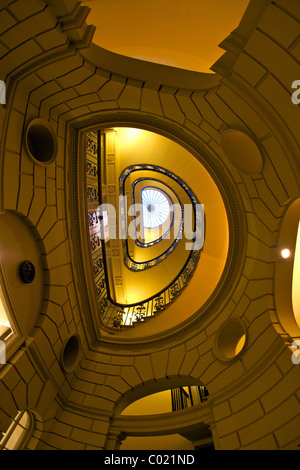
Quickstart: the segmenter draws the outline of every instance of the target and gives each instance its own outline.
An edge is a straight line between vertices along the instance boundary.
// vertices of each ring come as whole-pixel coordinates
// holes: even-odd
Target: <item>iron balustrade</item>
[[[172,411],[176,411],[185,409],[202,403],[207,400],[208,395],[208,391],[206,387],[201,385],[202,386],[192,386],[182,387],[171,389]]]
[[[194,220],[194,225],[193,229],[196,233],[195,239],[199,241],[204,239],[204,214],[202,209],[199,214],[199,205],[196,197],[190,188],[180,178],[164,168],[155,165],[145,164],[141,164],[139,165],[134,165],[127,168],[123,171],[119,179],[120,186],[119,188],[120,194],[123,198],[125,195],[125,184],[126,180],[132,173],[145,170],[166,176],[180,185],[180,186],[186,193],[190,201],[193,208]],[[128,246],[127,237],[123,235],[124,264],[131,270],[136,271],[140,271],[151,268],[164,260],[173,252],[182,236],[184,213],[182,205],[180,202],[181,210],[181,219],[179,231],[174,241],[168,249],[161,255],[152,260],[143,262],[136,262],[132,260],[128,252]],[[126,235],[127,229],[126,213],[123,206],[121,213],[121,221],[122,233]],[[134,188],[137,183],[144,180],[150,180],[159,181],[155,178],[148,177],[146,178],[139,178],[133,183],[132,196],[134,203]],[[200,258],[201,249],[193,249],[192,251],[197,253]],[[165,187],[169,187],[167,184],[163,183]],[[135,214],[134,216],[134,223],[135,221]]]

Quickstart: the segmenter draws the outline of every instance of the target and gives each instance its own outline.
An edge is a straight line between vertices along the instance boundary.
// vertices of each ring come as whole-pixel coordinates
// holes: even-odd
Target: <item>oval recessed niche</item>
[[[21,280],[26,284],[32,283],[35,277],[35,268],[33,264],[28,260],[26,260],[22,262],[19,267],[19,272]]]
[[[49,276],[46,259],[43,255],[45,249],[40,236],[36,229],[33,229],[31,222],[25,217],[12,212],[0,213],[0,270],[1,286],[4,291],[7,298],[7,303],[11,306],[10,313],[12,324],[16,323],[23,333],[30,336],[38,321],[43,303],[48,294]]]
[[[218,331],[216,337],[215,347],[217,354],[218,358],[223,361],[227,361],[235,359],[242,351],[244,349],[246,342],[246,331],[245,327],[243,323],[240,319],[236,318],[232,318],[223,323],[223,324]]]
[[[251,137],[242,131],[235,129],[228,129],[222,133],[222,146],[228,158],[238,171],[248,175],[254,175],[260,172],[263,166],[263,158],[260,149]]]
[[[73,372],[77,366],[79,362],[81,355],[81,342],[80,338],[78,334],[72,334],[65,343],[62,350],[61,359],[62,366],[64,370],[68,373]]]
[[[30,158],[36,163],[42,165],[46,165],[52,163],[56,157],[57,149],[57,141],[56,136],[54,132],[47,121],[39,118],[34,118],[28,125],[26,129],[25,136],[25,144],[26,150]]]
[[[274,323],[280,323],[280,330],[287,338],[287,334],[293,340],[300,338],[300,295],[299,290],[300,268],[300,198],[287,201],[285,212],[282,219],[278,242],[276,249],[275,280],[275,291],[276,315]]]

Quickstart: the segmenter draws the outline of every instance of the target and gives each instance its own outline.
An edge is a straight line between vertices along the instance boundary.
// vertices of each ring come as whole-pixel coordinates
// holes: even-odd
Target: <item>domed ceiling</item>
[[[219,45],[238,25],[249,3],[249,0],[163,0],[110,0],[109,2],[101,0],[86,0],[81,3],[92,8],[87,21],[97,27],[94,37],[93,42],[103,48],[122,55],[194,71],[211,73],[210,68],[213,64],[224,52]]]

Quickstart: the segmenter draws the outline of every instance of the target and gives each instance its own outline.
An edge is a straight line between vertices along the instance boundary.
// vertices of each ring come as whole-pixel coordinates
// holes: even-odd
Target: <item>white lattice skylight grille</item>
[[[170,211],[170,206],[168,200],[164,194],[160,191],[155,189],[143,189],[141,195],[142,195],[143,215],[143,224],[145,228],[156,228],[162,225],[167,219],[169,215]]]

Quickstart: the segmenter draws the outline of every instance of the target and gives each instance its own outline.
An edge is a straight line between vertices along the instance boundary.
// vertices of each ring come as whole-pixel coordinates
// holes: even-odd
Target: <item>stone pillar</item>
[[[215,450],[221,450],[219,438],[217,431],[217,429],[214,418],[210,418],[204,421],[209,427],[210,430],[212,434],[213,440],[213,442]],[[212,409],[212,403],[210,406],[211,406]]]
[[[125,433],[121,431],[109,431],[108,434],[105,447],[105,450],[119,450],[122,442],[126,437]]]

